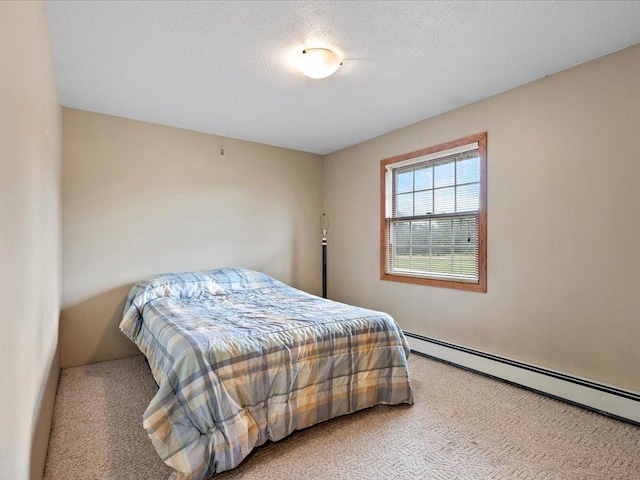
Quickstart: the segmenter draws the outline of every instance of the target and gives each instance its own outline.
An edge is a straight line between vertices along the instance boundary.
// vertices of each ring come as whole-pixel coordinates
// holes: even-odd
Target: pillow
[[[283,285],[282,283],[270,276],[264,273],[243,268],[233,267],[229,267],[208,271],[203,273],[209,276],[214,282],[222,287],[227,291],[232,291],[245,290]]]
[[[164,297],[185,298],[196,298],[206,295],[226,295],[225,290],[213,280],[211,276],[198,272],[185,272],[181,273],[171,273],[156,275],[138,283],[132,287],[126,300],[120,329],[131,339],[136,335],[139,327],[138,323],[142,317],[142,312],[146,304],[156,299]]]

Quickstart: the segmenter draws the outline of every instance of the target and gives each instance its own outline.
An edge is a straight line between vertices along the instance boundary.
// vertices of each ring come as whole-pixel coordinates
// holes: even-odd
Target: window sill
[[[422,285],[471,291],[486,293],[487,289],[486,282],[473,283],[460,281],[444,280],[414,276],[394,274],[383,272],[380,277],[381,280],[392,281],[404,283],[409,283]]]

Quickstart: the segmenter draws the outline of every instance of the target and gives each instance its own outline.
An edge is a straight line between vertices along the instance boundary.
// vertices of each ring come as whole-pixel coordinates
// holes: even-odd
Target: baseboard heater
[[[640,426],[640,394],[532,365],[405,331],[406,336],[413,352],[507,382],[584,408]]]

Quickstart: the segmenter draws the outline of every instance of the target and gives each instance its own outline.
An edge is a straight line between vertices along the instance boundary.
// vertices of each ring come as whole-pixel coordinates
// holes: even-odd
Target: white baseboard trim
[[[609,386],[559,372],[505,358],[427,337],[409,332],[405,332],[412,351],[499,379],[609,416],[640,425],[640,394],[631,391]]]

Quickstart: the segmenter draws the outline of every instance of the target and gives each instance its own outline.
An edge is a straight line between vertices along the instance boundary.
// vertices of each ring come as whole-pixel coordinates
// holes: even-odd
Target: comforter
[[[199,480],[235,467],[256,447],[270,440],[281,440],[292,432],[335,417],[380,404],[413,403],[413,395],[407,368],[408,345],[399,326],[389,315],[319,298],[293,288],[261,273],[235,267],[210,271],[160,275],[139,283],[132,288],[127,299],[120,328],[146,356],[159,389],[143,416],[143,425],[162,460],[175,470],[171,478]]]

